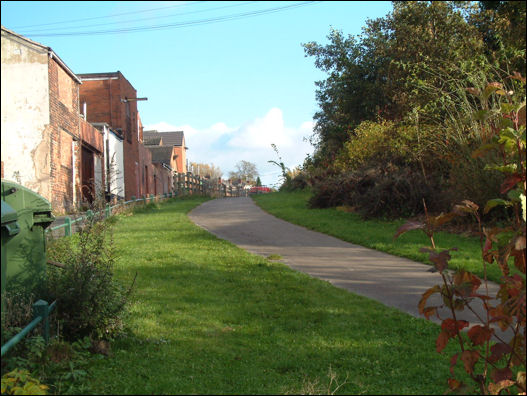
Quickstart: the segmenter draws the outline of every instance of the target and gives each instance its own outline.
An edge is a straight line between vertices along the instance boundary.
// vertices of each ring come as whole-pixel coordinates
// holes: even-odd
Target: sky
[[[138,108],[145,130],[184,131],[189,161],[214,165],[220,168],[226,178],[241,160],[255,163],[263,185],[278,186],[281,170],[269,161],[279,160],[271,145],[275,144],[283,162],[290,169],[300,166],[313,149],[308,140],[313,133],[313,116],[318,109],[315,82],[326,79],[327,75],[315,67],[314,58],[305,56],[302,44],[314,41],[324,46],[331,29],[341,30],[345,35],[359,35],[368,20],[386,16],[392,9],[391,2],[374,1],[94,1],[1,1],[1,24],[5,27],[53,49],[74,73],[121,72],[137,91],[138,97],[148,97],[147,101],[138,102]]]

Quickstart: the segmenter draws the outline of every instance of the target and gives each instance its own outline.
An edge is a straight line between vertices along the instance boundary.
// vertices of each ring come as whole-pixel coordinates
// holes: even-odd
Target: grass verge
[[[442,394],[447,386],[449,358],[455,350],[452,344],[440,356],[434,351],[435,340],[439,331],[436,324],[419,319],[291,269],[281,263],[248,253],[196,226],[187,219],[186,213],[204,200],[196,198],[187,200],[174,200],[117,220],[114,239],[120,256],[115,275],[128,285],[137,273],[133,305],[126,334],[113,342],[111,356],[92,359],[89,369],[90,379],[85,391],[97,394],[331,394],[435,394]]]
[[[280,192],[253,196],[254,201],[264,210],[275,216],[295,224],[336,237],[345,241],[431,265],[428,259],[428,254],[420,252],[420,248],[430,246],[430,240],[422,231],[418,230],[407,232],[394,241],[393,237],[396,231],[407,220],[363,220],[358,214],[340,211],[334,208],[318,209],[309,209],[307,203],[311,193],[307,191],[300,192]],[[438,250],[457,247],[458,251],[451,251],[452,259],[448,265],[453,269],[462,268],[484,278],[479,239],[440,231],[433,236]],[[502,274],[496,265],[489,265],[487,269],[487,279],[499,282]]]

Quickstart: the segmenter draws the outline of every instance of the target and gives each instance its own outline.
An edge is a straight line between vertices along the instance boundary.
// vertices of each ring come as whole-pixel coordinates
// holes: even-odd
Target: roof
[[[149,137],[145,138],[143,134],[143,144],[146,146],[161,146],[163,142],[161,137]]]
[[[164,163],[168,165],[172,164],[171,163],[171,159],[173,150],[173,146],[146,146],[150,151],[152,155],[152,163]]]
[[[184,135],[183,131],[163,132],[159,132],[155,130],[151,130],[147,131],[143,131],[143,139],[148,140],[156,138],[162,138],[162,142],[164,146],[183,146]]]

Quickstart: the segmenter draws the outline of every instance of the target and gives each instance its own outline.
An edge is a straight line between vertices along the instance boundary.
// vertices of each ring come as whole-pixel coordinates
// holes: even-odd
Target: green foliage
[[[229,178],[233,180],[239,180],[243,183],[254,183],[256,179],[259,175],[257,168],[255,164],[248,161],[242,160],[237,163],[235,167],[235,171],[229,172]]]
[[[526,307],[525,303],[526,293],[526,215],[525,211],[526,179],[525,97],[521,103],[516,102],[513,95],[501,90],[498,84],[488,84],[483,95],[483,106],[490,95],[508,96],[508,102],[501,106],[502,112],[496,133],[489,143],[475,151],[474,156],[480,156],[491,150],[499,151],[501,160],[488,168],[502,172],[501,194],[507,197],[490,199],[483,209],[483,215],[500,206],[513,208],[514,215],[504,227],[483,227],[480,206],[468,200],[455,206],[451,213],[435,217],[428,217],[424,223],[409,222],[399,228],[395,237],[414,229],[422,229],[430,239],[432,248],[428,248],[430,260],[442,276],[443,284],[434,286],[424,293],[419,304],[419,312],[429,318],[434,315],[442,320],[441,331],[436,341],[436,349],[440,354],[451,339],[456,340],[460,350],[451,357],[451,377],[447,382],[451,391],[466,392],[468,386],[456,377],[453,370],[458,361],[462,361],[465,370],[476,385],[476,390],[483,394],[499,394],[503,391],[523,394],[526,390],[525,372],[526,366]],[[489,295],[488,288],[478,289],[487,282],[486,275],[483,280],[468,271],[458,269],[453,275],[446,272],[451,256],[449,252],[458,248],[437,251],[434,241],[434,229],[451,220],[454,216],[470,214],[477,222],[480,235],[483,264],[486,274],[488,265],[496,265],[502,274],[499,290],[496,295]],[[460,333],[462,329],[469,326],[468,322],[456,319],[456,311],[470,309],[474,300],[481,302],[487,315],[478,316],[479,322],[468,329],[467,338]],[[429,297],[438,293],[442,296],[443,303],[438,306],[427,306]],[[512,336],[510,341],[495,333],[492,324],[497,324],[502,331],[510,330]],[[449,316],[440,318],[437,308],[449,308]],[[508,261],[513,261],[516,272],[511,272]],[[525,79],[520,76],[513,76],[524,83]]]
[[[1,315],[1,341],[2,345],[22,329],[33,320],[33,304],[35,301],[33,295],[17,290],[13,291],[9,290],[4,292],[3,298],[4,300],[4,309]]]
[[[9,372],[2,376],[1,383],[1,394],[18,395],[45,395],[48,388],[48,386],[41,384],[39,380],[31,376],[31,374],[26,370],[15,369],[15,370]]]
[[[72,237],[59,239],[48,245],[48,258],[64,264],[64,268],[52,267],[49,272],[49,292],[52,298],[57,300],[57,314],[63,330],[63,336],[70,341],[86,336],[91,336],[95,338],[111,338],[119,332],[122,324],[121,319],[125,311],[125,306],[127,299],[127,294],[123,287],[113,278],[113,269],[116,259],[111,230],[109,223],[102,221],[97,222],[93,221],[88,223],[86,227]]]
[[[431,208],[445,209],[442,205],[450,200],[469,199],[481,205],[500,190],[499,174],[485,172],[485,168],[497,158],[484,157],[472,158],[471,154],[477,147],[487,144],[500,127],[497,123],[502,105],[506,105],[509,93],[517,99],[524,95],[525,90],[517,79],[507,77],[525,73],[525,4],[518,2],[415,2],[394,2],[394,11],[383,18],[368,21],[360,37],[345,37],[341,31],[331,30],[326,46],[313,43],[304,44],[306,56],[313,56],[317,67],[328,73],[327,79],[317,83],[317,97],[320,109],[314,116],[316,123],[312,140],[316,150],[313,156],[306,158],[306,168],[316,190],[318,182],[326,183],[320,175],[346,174],[363,168],[382,173],[388,163],[413,174],[421,173],[426,184],[437,192],[427,202]],[[395,176],[393,181],[385,180],[383,184],[396,185]]]

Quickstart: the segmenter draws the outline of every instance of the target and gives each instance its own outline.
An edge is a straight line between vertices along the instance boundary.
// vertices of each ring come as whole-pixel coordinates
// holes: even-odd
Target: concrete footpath
[[[194,223],[222,239],[227,240],[252,253],[267,257],[271,255],[280,255],[284,263],[290,267],[326,281],[357,294],[368,297],[417,317],[425,318],[418,313],[418,304],[422,294],[431,287],[442,282],[440,274],[430,272],[431,266],[419,263],[353,244],[286,222],[263,211],[249,197],[216,199],[208,201],[191,211],[188,216]],[[471,324],[480,323],[471,311],[456,312],[458,319],[468,320]],[[429,299],[428,305],[439,305],[439,297],[437,294]],[[490,296],[495,295],[498,286],[490,283],[489,288]],[[496,333],[507,339],[511,338],[511,333],[504,334],[496,327]],[[482,307],[476,304],[476,311],[484,318]],[[442,311],[442,316],[446,317],[447,311]],[[482,285],[479,292],[484,293]]]

